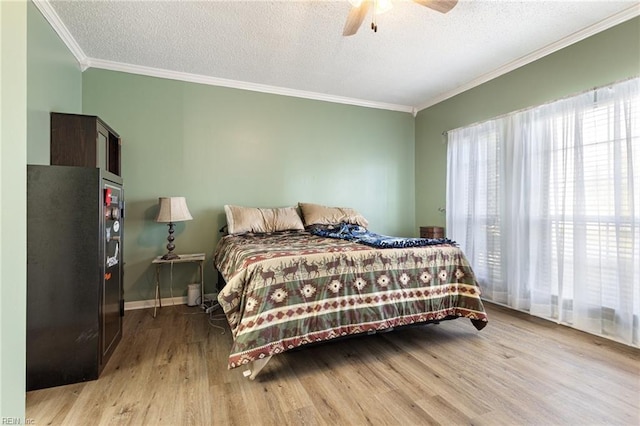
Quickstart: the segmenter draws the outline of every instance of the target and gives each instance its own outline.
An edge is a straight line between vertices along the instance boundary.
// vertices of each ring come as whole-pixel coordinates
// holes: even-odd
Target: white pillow
[[[261,233],[290,230],[304,230],[304,225],[295,207],[273,208],[260,208],[246,207],[231,205],[224,205],[226,215],[228,231],[229,234],[239,234],[248,232]]]
[[[305,226],[308,226],[316,224],[329,225],[335,225],[343,222],[358,225],[367,228],[368,226],[368,220],[355,210],[356,209],[340,207],[329,207],[317,204],[307,203],[298,203],[302,214]]]

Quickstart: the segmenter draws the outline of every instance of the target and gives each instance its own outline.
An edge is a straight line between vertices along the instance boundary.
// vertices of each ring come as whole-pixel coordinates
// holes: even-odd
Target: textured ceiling
[[[415,111],[480,82],[563,46],[563,40],[574,41],[639,14],[640,7],[637,0],[612,1],[462,0],[447,14],[441,14],[411,1],[393,0],[394,9],[377,17],[378,33],[369,30],[370,18],[366,18],[358,33],[350,37],[342,37],[342,29],[351,6],[347,0],[321,1],[107,1],[83,1],[35,0],[36,4],[68,44],[75,45],[72,50],[83,65],[151,74],[167,72],[174,78],[310,97],[402,110]]]

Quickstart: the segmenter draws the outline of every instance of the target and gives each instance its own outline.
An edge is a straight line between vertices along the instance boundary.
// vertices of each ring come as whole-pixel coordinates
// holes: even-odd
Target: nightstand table
[[[163,265],[169,265],[172,269],[174,264],[187,263],[197,263],[199,267],[200,277],[201,299],[201,305],[204,300],[204,267],[205,253],[198,253],[196,254],[184,254],[175,259],[165,260],[160,256],[156,257],[151,263],[156,265],[156,284],[154,304],[154,312],[153,317],[156,318],[156,309],[159,305],[160,309],[162,307],[159,288],[160,288],[160,270]],[[170,279],[174,279],[172,275]]]
[[[423,227],[420,227],[420,238],[437,239],[445,238],[445,231],[443,227],[433,226],[427,226]]]

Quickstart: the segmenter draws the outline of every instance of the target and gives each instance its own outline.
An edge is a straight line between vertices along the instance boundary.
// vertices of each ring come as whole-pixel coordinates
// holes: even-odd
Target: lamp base
[[[174,260],[179,258],[178,254],[173,253],[175,246],[173,243],[174,239],[175,239],[173,235],[174,231],[174,223],[169,221],[168,226],[168,235],[167,239],[168,243],[166,247],[167,247],[168,252],[160,259],[165,260]]]
[[[179,259],[180,257],[180,256],[172,252],[169,252],[167,253],[160,258],[163,260],[170,260]]]

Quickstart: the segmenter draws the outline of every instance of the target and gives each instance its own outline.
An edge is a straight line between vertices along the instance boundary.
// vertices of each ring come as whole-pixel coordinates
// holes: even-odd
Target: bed
[[[313,215],[304,215],[306,223],[297,223],[292,212],[288,212],[296,225],[264,226],[272,217],[262,211],[254,215],[262,225],[257,227],[238,227],[238,217],[225,206],[230,233],[222,237],[214,252],[214,264],[225,283],[219,292],[218,299],[230,326],[233,342],[228,361],[229,369],[249,364],[251,368],[244,373],[253,379],[272,356],[305,345],[358,334],[380,332],[403,326],[465,317],[480,331],[488,322],[480,296],[480,291],[471,267],[460,249],[447,241],[432,241],[429,246],[380,249],[351,240],[330,238],[312,233]],[[356,214],[336,214],[324,221],[342,223],[348,220],[366,226],[366,219],[360,220]]]

